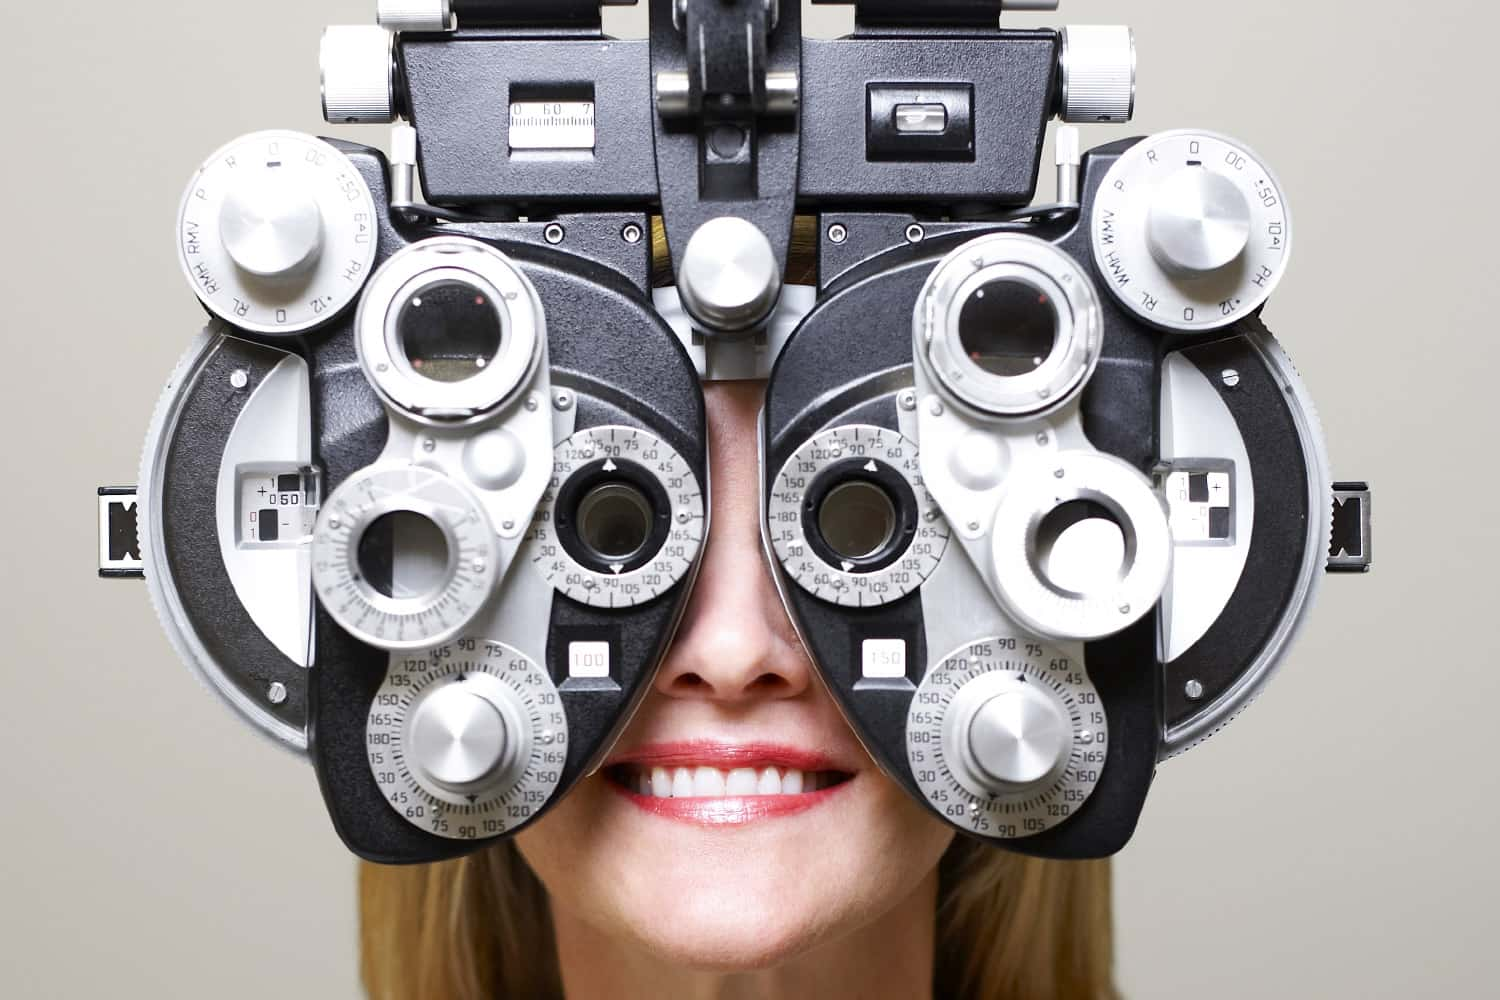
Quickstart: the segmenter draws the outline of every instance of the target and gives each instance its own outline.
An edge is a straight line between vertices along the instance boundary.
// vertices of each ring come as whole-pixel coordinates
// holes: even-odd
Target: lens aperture
[[[897,532],[898,516],[895,503],[887,492],[878,484],[862,480],[852,480],[834,487],[823,500],[818,513],[818,530],[827,546],[842,559],[857,561],[874,557],[887,547]]]
[[[983,371],[1002,377],[1016,377],[1029,374],[1040,368],[1053,353],[1059,333],[1059,314],[1050,296],[1032,283],[1012,278],[1003,278],[989,282],[974,292],[963,305],[958,324],[959,339],[964,353]]]
[[[416,373],[429,380],[446,383],[462,382],[476,376],[492,363],[500,351],[503,339],[503,327],[500,314],[488,293],[475,285],[460,281],[448,280],[429,285],[412,295],[401,309],[397,319],[396,336],[408,362]]]
[[[450,554],[448,542],[441,528],[429,518],[413,511],[399,510],[380,517],[369,526],[358,542],[357,561],[362,578],[380,595],[397,600],[414,600],[426,597],[440,590],[448,580]]]
[[[576,521],[579,537],[584,546],[602,562],[627,562],[640,553],[650,539],[653,531],[654,514],[650,500],[635,486],[623,483],[607,483],[596,487],[584,496],[579,505]]]

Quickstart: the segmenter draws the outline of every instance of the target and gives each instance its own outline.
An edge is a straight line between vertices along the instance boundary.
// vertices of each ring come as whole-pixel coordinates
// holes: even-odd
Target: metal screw
[[[1122,615],[1129,615],[1132,609],[1130,604],[1126,604],[1121,606],[1119,610]]]
[[[1044,432],[1037,434],[1036,440],[1038,445],[1043,446],[1048,446],[1050,439],[1048,434]]]
[[[562,243],[565,237],[566,232],[563,226],[557,223],[551,223],[546,226],[544,230],[544,238],[549,244],[556,245]]]
[[[835,244],[842,244],[848,239],[848,230],[844,225],[835,223],[828,229],[828,237],[831,242]]]
[[[268,699],[272,704],[279,705],[286,701],[288,694],[287,689],[283,683],[279,682],[273,682],[269,687],[267,694]]]
[[[432,453],[436,448],[436,441],[431,438],[426,438],[422,443],[422,447],[425,452]]]
[[[933,398],[929,404],[929,411],[931,415],[936,417],[944,415],[945,410],[943,404],[940,400]]]
[[[970,521],[967,527],[970,532],[977,532],[981,529],[981,525],[979,521]]]
[[[486,563],[482,560],[476,560],[473,564],[472,570],[477,574],[482,574],[486,572]]]
[[[502,523],[502,530],[507,533],[515,530],[515,520],[507,520]]]
[[[566,391],[558,391],[554,396],[554,405],[557,410],[561,411],[565,411],[571,408],[573,404],[573,399],[570,393]]]
[[[642,227],[634,223],[629,223],[622,228],[621,235],[623,240],[629,244],[635,245],[640,243],[644,237],[644,233]]]
[[[525,408],[530,412],[535,412],[539,409],[540,403],[536,395],[529,395],[525,402]]]
[[[691,522],[691,514],[686,511],[681,511],[677,516],[678,523],[685,524]]]
[[[1227,388],[1232,389],[1237,388],[1240,383],[1241,379],[1240,373],[1236,370],[1231,368],[1223,371],[1221,375],[1222,382]]]
[[[1195,701],[1201,699],[1204,694],[1204,689],[1202,684],[1196,679],[1192,679],[1187,682],[1185,686],[1185,693],[1188,698]]]
[[[917,403],[917,398],[914,390],[906,390],[899,395],[898,399],[898,403],[901,409],[908,411],[915,410]]]
[[[341,528],[341,520],[337,517],[331,517],[329,520],[329,527],[334,530]]]
[[[1057,469],[1054,474],[1055,478],[1060,480],[1065,478],[1066,474],[1065,469]]]
[[[925,237],[925,228],[918,224],[914,223],[907,227],[905,234],[907,240],[913,244],[921,242]]]
[[[234,370],[229,380],[232,387],[236,389],[243,389],[249,384],[249,375],[244,369]]]

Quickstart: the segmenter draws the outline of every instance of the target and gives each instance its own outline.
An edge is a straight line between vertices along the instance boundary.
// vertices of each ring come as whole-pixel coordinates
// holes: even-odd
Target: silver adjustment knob
[[[992,697],[977,710],[969,723],[967,741],[970,762],[982,783],[1000,791],[1034,784],[1052,775],[1064,758],[1071,744],[1072,728],[1055,701],[1031,684],[1017,684],[1015,688]]]
[[[394,76],[395,64],[392,32],[380,25],[329,26],[323,35],[320,52],[324,120],[332,124],[389,123],[396,119]]]
[[[1135,100],[1136,56],[1133,32],[1128,26],[1069,26],[1062,29],[1061,78],[1062,91],[1060,116],[1066,123],[1126,123],[1132,118]]]
[[[377,11],[377,21],[380,26],[394,32],[440,32],[449,30],[452,23],[451,0],[378,0]]]
[[[1244,254],[1250,238],[1252,218],[1250,205],[1240,187],[1224,175],[1198,167],[1186,167],[1167,179],[1154,194],[1148,220],[1148,240],[1151,253],[1164,268],[1189,276],[1212,273],[1232,264]]]
[[[767,317],[779,299],[782,283],[781,270],[770,242],[758,227],[746,220],[735,217],[720,217],[703,224],[689,241],[678,276],[679,293],[686,310],[710,332],[734,333],[749,329]]]
[[[491,700],[469,689],[461,681],[437,689],[423,700],[412,719],[409,751],[415,765],[433,782],[450,789],[459,790],[472,787],[504,769],[514,755],[513,741],[501,712]]]
[[[269,171],[243,179],[225,198],[219,217],[220,240],[236,267],[250,274],[268,278],[281,277],[301,270],[317,257],[323,242],[322,216],[318,204],[306,185],[280,171]]]

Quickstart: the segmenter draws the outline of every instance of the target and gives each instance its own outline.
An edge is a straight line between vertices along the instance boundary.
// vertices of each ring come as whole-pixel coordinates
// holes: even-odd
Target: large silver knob
[[[468,789],[505,770],[514,756],[514,743],[501,710],[490,700],[460,681],[438,688],[422,701],[412,719],[409,752],[415,766],[434,783],[455,791]]]
[[[1135,99],[1136,57],[1133,33],[1128,26],[1069,26],[1062,29],[1061,79],[1062,105],[1060,116],[1064,122],[1075,124],[1096,123],[1125,123],[1132,119]]]
[[[236,267],[250,274],[267,278],[283,277],[299,271],[316,258],[323,242],[323,223],[318,203],[305,183],[280,171],[266,171],[243,179],[225,198],[219,216],[220,238]]]
[[[1242,256],[1249,242],[1252,222],[1251,206],[1239,185],[1228,177],[1201,167],[1184,167],[1164,181],[1153,195],[1148,222],[1148,243],[1152,254],[1163,267],[1185,276],[1208,274],[1229,266]]]
[[[684,254],[678,276],[678,287],[683,304],[693,318],[713,332],[736,333],[753,327],[769,315],[780,297],[782,282],[781,270],[770,241],[754,223],[735,217],[720,217],[703,224],[691,238]]]
[[[1052,775],[1063,760],[1071,744],[1072,728],[1058,704],[1033,684],[1017,684],[1013,689],[995,695],[978,708],[968,724],[967,743],[971,764],[980,782],[999,792],[1037,783]]]
[[[324,120],[332,124],[389,123],[396,119],[394,35],[384,27],[372,25],[329,26],[325,31],[320,50]]]

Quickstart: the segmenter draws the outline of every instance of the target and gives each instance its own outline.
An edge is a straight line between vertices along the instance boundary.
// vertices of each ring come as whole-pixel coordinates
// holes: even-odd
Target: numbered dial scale
[[[370,190],[350,160],[327,142],[296,132],[270,131],[243,136],[218,151],[202,165],[190,184],[181,204],[177,229],[180,262],[194,291],[209,310],[236,327],[262,334],[297,334],[329,321],[356,298],[371,270],[377,249],[375,204]]]
[[[421,653],[393,655],[385,682],[375,697],[367,723],[366,742],[370,768],[388,804],[415,826],[448,839],[472,840],[503,835],[535,816],[557,791],[567,754],[568,722],[550,677],[533,659],[502,643],[469,637]]]
[[[1039,834],[1065,821],[1083,805],[1097,784],[1106,759],[1108,728],[1104,709],[1082,663],[1048,644],[1024,638],[998,637],[971,644],[949,656],[930,670],[911,703],[906,724],[908,761],[919,788],[934,809],[959,827],[993,839],[1013,839]]]
[[[597,608],[622,608],[638,606],[660,597],[684,578],[696,563],[705,536],[705,510],[703,490],[684,458],[655,435],[634,427],[606,426],[582,430],[555,446],[553,477],[535,515],[524,556],[556,590],[575,601]],[[643,531],[645,542],[632,553],[620,553],[617,559],[599,551],[589,560],[576,540],[584,517],[568,498],[624,485],[649,506]]]
[[[452,637],[468,625],[493,593],[497,575],[497,544],[488,516],[470,491],[436,470],[407,465],[370,466],[346,481],[329,499],[319,517],[313,538],[313,586],[323,605],[338,624],[356,638],[380,649],[417,650]],[[382,536],[366,539],[372,530],[380,531]]]
[[[1202,131],[1174,131],[1153,136],[1130,149],[1107,173],[1096,198],[1091,228],[1095,261],[1106,284],[1123,305],[1148,323],[1177,332],[1204,332],[1224,328],[1263,306],[1284,275],[1291,251],[1292,221],[1282,190],[1273,174],[1251,150],[1232,139]]]
[[[947,547],[951,530],[938,505],[923,485],[917,444],[896,431],[872,425],[850,425],[819,433],[789,458],[778,475],[767,506],[769,539],[781,565],[796,584],[820,600],[848,607],[877,607],[893,602],[919,588],[937,567]],[[895,521],[894,547],[884,546],[867,565],[839,556],[829,545],[815,545],[809,538],[809,529],[819,531],[820,514],[817,488],[829,475],[843,482],[869,481],[889,494],[894,485],[902,495],[891,511]],[[835,485],[823,502],[840,488]]]

